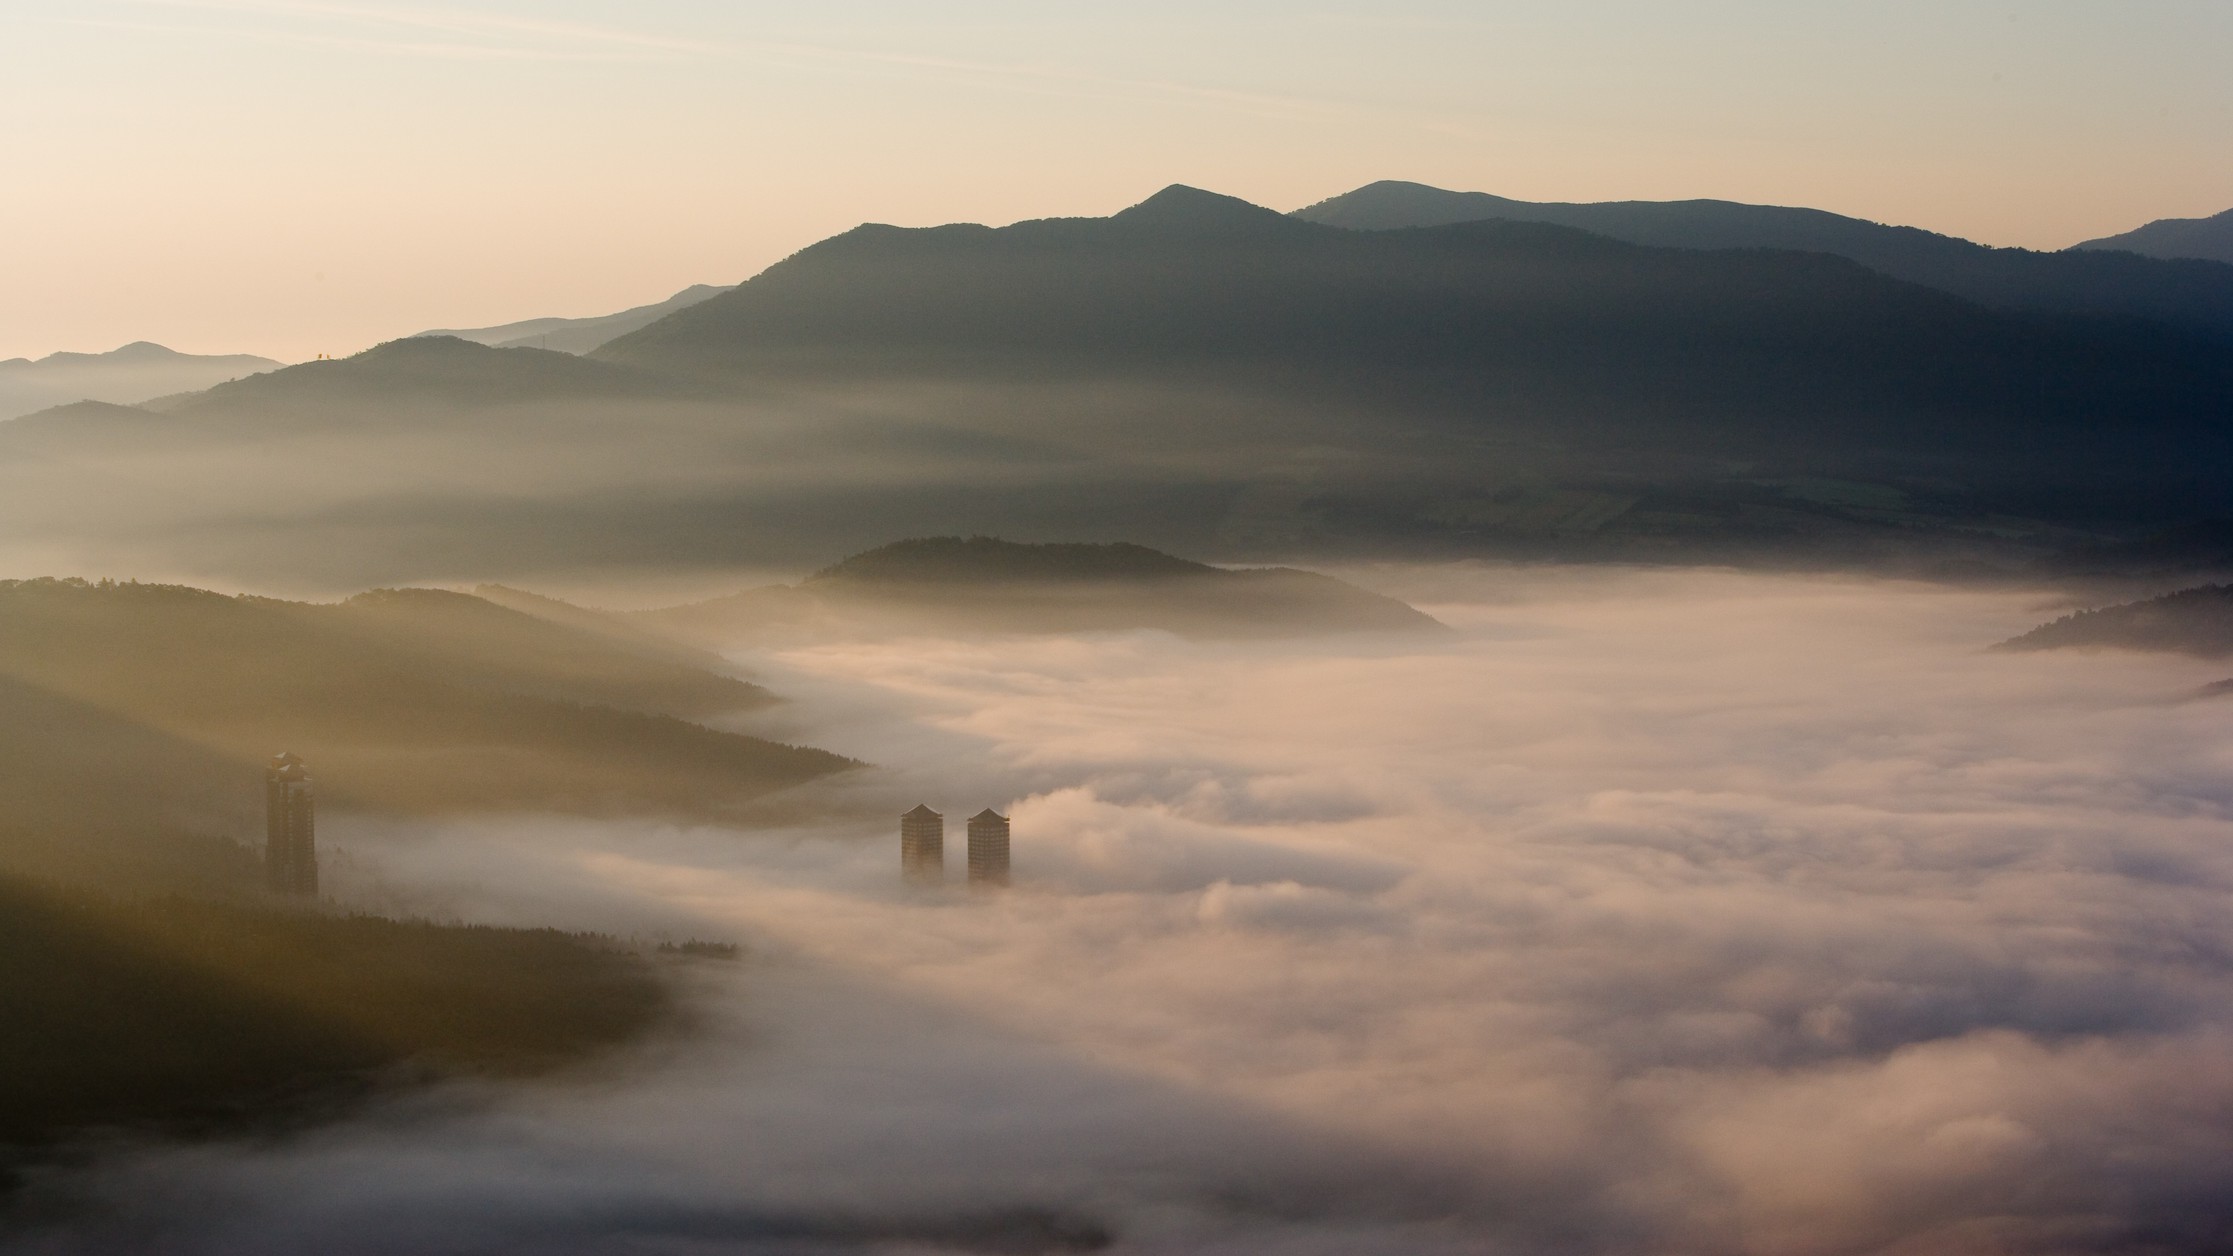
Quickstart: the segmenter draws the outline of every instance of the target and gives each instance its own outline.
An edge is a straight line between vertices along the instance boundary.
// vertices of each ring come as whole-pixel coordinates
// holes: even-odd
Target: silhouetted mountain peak
[[[496,355],[506,351],[451,335],[435,334],[402,338],[381,343],[342,360],[370,365],[431,362],[494,361]]]
[[[1241,199],[1180,184],[1172,184],[1143,201],[1112,216],[1113,221],[1134,225],[1149,225],[1169,227],[1261,228],[1288,224],[1291,220],[1278,212]]]

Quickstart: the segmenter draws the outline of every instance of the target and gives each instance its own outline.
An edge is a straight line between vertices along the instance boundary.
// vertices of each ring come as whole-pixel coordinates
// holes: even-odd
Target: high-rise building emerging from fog
[[[944,884],[943,840],[944,836],[944,816],[921,804],[900,817],[902,874],[910,884],[934,886]]]
[[[1010,881],[1010,820],[988,808],[968,821],[968,881],[974,887],[1005,887]]]
[[[313,784],[302,759],[291,753],[280,753],[267,765],[267,843],[265,852],[268,884],[274,892],[314,897],[318,891]]]

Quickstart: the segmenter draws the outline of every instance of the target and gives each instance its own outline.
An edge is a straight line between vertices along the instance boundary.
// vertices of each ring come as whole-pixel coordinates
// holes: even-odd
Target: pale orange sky
[[[107,348],[145,338],[193,352],[344,353],[423,328],[609,312],[700,282],[736,282],[791,251],[864,220],[918,224],[1112,212],[1171,182],[1193,183],[1286,210],[1382,177],[1544,200],[1713,197],[1813,206],[2005,244],[2052,248],[2164,218],[2233,208],[2233,4],[2174,0],[2079,3],[1458,3],[1448,0],[1300,3],[726,3],[713,0],[17,0],[0,10],[0,167],[9,177],[0,204],[0,357]]]

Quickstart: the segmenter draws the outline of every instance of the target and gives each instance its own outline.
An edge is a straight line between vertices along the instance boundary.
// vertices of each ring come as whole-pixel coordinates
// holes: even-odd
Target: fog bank
[[[1162,635],[852,642],[739,657],[791,702],[750,726],[885,765],[864,800],[891,813],[923,800],[948,814],[950,872],[966,814],[1013,808],[1018,887],[998,897],[905,894],[882,822],[756,834],[525,820],[409,832],[361,821],[337,827],[353,895],[468,918],[722,936],[753,948],[745,963],[705,966],[706,1030],[567,1089],[436,1103],[278,1148],[151,1153],[51,1188],[96,1214],[19,1235],[11,1250],[76,1253],[136,1240],[183,1252],[1037,1250],[1895,1253],[2200,1251],[2233,1237],[2233,707],[2186,696],[2220,674],[2192,658],[1982,652],[2051,613],[2036,596],[1827,577],[1488,567],[1358,573],[1456,628],[1451,638],[1201,645]]]

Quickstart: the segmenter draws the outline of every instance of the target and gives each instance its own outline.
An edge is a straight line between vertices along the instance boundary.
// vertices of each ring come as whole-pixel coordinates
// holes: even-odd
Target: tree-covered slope
[[[1996,646],[2003,650],[2025,651],[2070,648],[2112,648],[2214,657],[2233,655],[2233,585],[2206,585],[2140,601],[2072,613]]]

